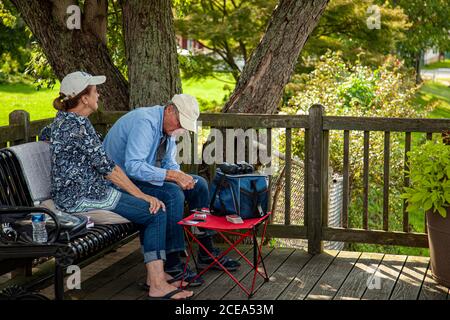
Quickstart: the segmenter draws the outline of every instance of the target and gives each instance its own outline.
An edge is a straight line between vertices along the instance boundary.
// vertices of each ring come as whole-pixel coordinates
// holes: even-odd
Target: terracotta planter
[[[450,288],[450,208],[447,209],[447,217],[443,218],[438,212],[427,212],[427,223],[428,235],[430,254],[431,266],[434,279],[441,284],[449,288]]]

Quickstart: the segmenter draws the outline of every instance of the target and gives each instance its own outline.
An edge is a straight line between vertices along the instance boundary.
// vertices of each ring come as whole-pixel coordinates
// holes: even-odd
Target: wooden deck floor
[[[422,257],[340,251],[328,251],[320,255],[311,256],[302,250],[282,248],[264,248],[265,262],[271,280],[265,284],[259,276],[256,286],[257,290],[253,300],[272,299],[380,299],[407,300],[450,299],[448,289],[436,283],[431,276],[429,258]],[[145,298],[145,294],[137,284],[144,281],[145,275],[141,254],[131,242],[129,252],[123,250],[112,255],[121,256],[116,262],[109,256],[100,260],[110,259],[110,265],[96,272],[89,270],[90,266],[82,270],[83,278],[89,277],[81,283],[81,290],[66,291],[66,299],[112,299],[137,300]],[[195,299],[214,300],[247,299],[243,293],[226,274],[218,271],[210,271],[204,275],[206,282],[203,286],[194,289]],[[250,270],[246,265],[233,274],[247,285],[251,282]],[[43,292],[51,297],[53,288],[49,287]],[[251,257],[251,251],[247,250],[246,256]],[[98,263],[97,268],[101,268],[102,263]]]

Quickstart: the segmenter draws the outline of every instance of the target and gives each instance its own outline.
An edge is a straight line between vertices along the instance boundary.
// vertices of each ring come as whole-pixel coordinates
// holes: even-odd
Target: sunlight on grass
[[[439,62],[433,63],[428,65],[424,65],[422,69],[429,70],[441,68],[450,68],[450,59],[446,59],[446,60]]]
[[[450,118],[450,88],[442,84],[435,82],[425,82],[422,86],[417,96],[416,101],[419,105],[424,106],[428,103],[434,103],[434,109],[429,115],[430,118]]]
[[[36,120],[55,117],[54,116],[56,112],[52,105],[54,98],[58,95],[59,89],[59,84],[52,89],[40,89],[39,92],[33,84],[17,83],[12,84],[0,84],[0,126],[7,125],[8,121],[9,113],[15,110],[25,110],[30,113],[31,121]]]
[[[217,75],[217,77],[211,77],[204,79],[198,80],[194,79],[184,80],[182,81],[183,93],[189,94],[194,96],[198,99],[200,106],[201,112],[210,111],[216,106],[222,107],[224,103],[224,98],[226,98],[234,88],[235,84],[234,80],[231,75]]]

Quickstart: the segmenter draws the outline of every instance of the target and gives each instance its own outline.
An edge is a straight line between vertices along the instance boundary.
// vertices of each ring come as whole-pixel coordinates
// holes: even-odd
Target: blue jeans
[[[192,190],[184,190],[175,183],[169,182],[164,182],[162,186],[158,186],[145,182],[134,180],[133,181],[140,190],[146,194],[156,197],[166,205],[167,222],[166,239],[166,252],[169,253],[185,250],[185,244],[183,230],[182,226],[176,224],[183,218],[184,210],[184,204],[186,200],[190,210],[197,208],[209,207],[209,191],[207,181],[202,177],[195,175],[190,175],[195,179],[199,179]],[[205,232],[203,236],[208,236],[215,233]]]
[[[117,213],[138,226],[141,245],[143,249],[144,258],[144,262],[147,263],[157,260],[166,260],[166,232],[167,216],[164,211],[160,210],[155,214],[151,214],[149,210],[149,203],[141,199],[139,199],[127,193],[121,192],[121,196],[119,201],[115,208],[110,211]]]

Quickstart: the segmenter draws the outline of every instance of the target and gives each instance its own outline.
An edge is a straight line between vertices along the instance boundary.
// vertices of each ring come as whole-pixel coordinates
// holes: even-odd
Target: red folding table
[[[189,253],[187,257],[186,266],[189,261],[190,256],[192,256],[197,269],[197,276],[191,280],[187,286],[207,271],[216,264],[220,266],[227,275],[247,294],[248,298],[253,296],[257,273],[263,278],[266,283],[269,279],[261,252],[262,246],[266,232],[270,214],[270,212],[264,216],[259,218],[245,219],[243,223],[239,224],[228,222],[224,216],[221,217],[208,214],[205,222],[199,222],[193,225],[191,222],[194,218],[194,213],[178,222],[178,224],[182,225],[187,236]],[[251,288],[249,289],[243,286],[241,282],[235,277],[220,263],[220,259],[232,250],[236,251],[242,258],[254,271]],[[208,251],[189,228],[193,226],[200,228],[215,230],[224,240],[230,246],[216,258],[209,250]],[[194,256],[192,246],[194,240],[213,260],[209,266],[202,270],[198,270],[197,263]],[[250,236],[253,240],[253,264],[236,246]],[[257,237],[258,229],[263,223],[263,230],[260,243],[258,245]],[[230,241],[227,235],[234,235],[239,237],[234,242]],[[261,263],[264,273],[257,270]]]

